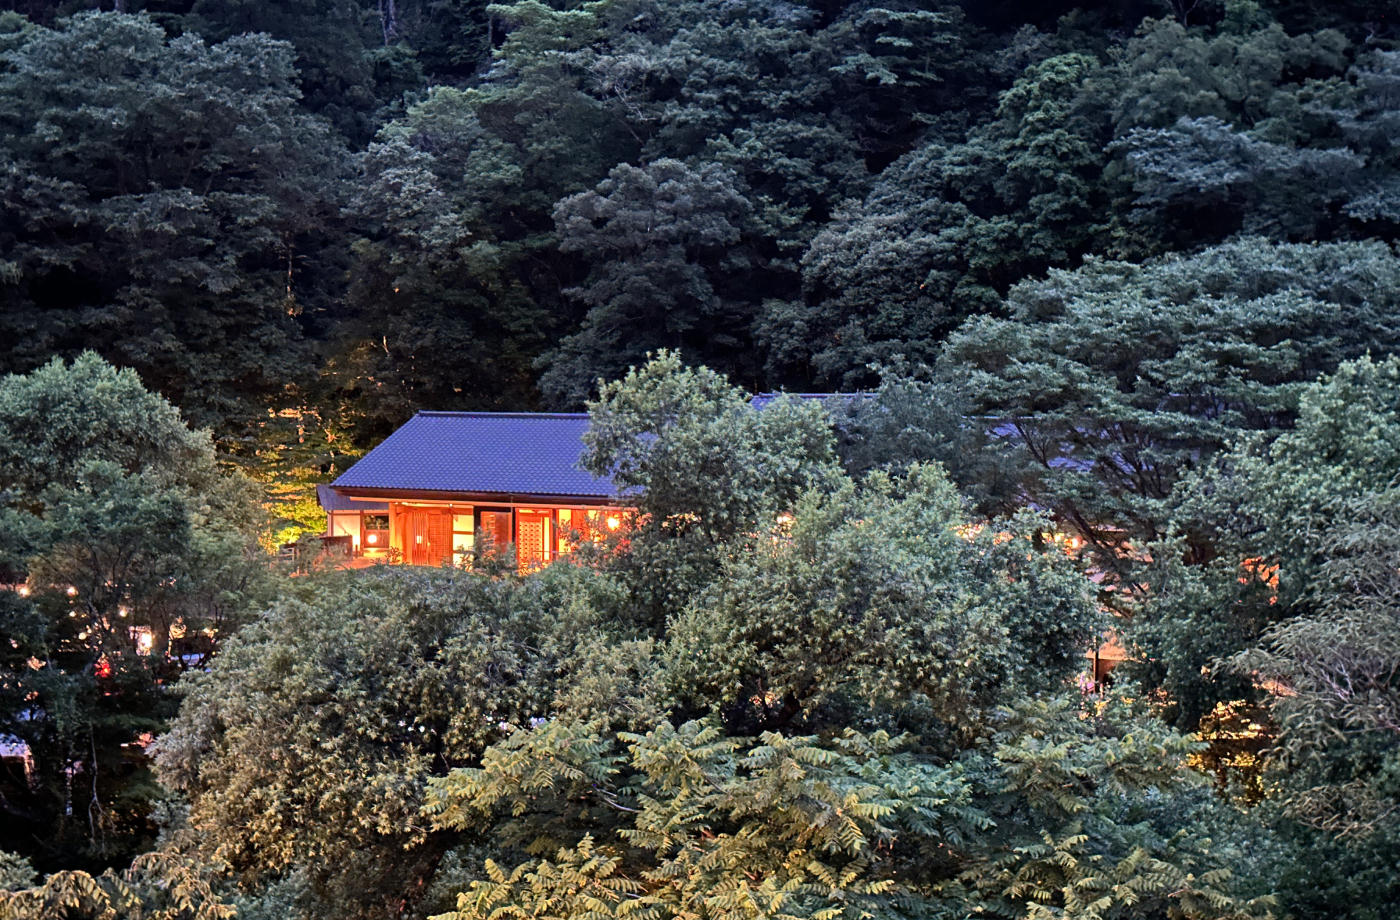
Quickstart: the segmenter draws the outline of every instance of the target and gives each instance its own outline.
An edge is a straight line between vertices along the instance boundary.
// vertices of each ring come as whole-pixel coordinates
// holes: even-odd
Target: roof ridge
[[[479,411],[423,410],[418,410],[414,416],[489,418],[506,418],[539,419],[551,418],[566,419],[588,419],[588,413],[542,412],[508,411],[499,412]]]

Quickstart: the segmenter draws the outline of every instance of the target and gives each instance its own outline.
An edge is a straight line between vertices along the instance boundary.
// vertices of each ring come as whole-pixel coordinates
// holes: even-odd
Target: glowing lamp
[[[421,545],[424,541],[422,534],[415,536],[415,544]]]
[[[22,585],[18,588],[18,592],[21,597],[28,597],[30,594],[30,589],[28,585]]]
[[[366,542],[370,545],[376,545],[378,542],[378,533],[370,533],[366,535]]]
[[[617,530],[621,524],[621,519],[615,515],[611,515],[606,518],[606,524],[609,530]]]
[[[66,594],[70,597],[76,596],[78,592],[77,588],[74,586],[69,586],[66,590]]]

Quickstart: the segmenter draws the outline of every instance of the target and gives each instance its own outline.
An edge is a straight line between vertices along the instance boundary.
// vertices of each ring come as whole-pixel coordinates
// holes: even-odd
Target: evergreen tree
[[[88,347],[139,371],[148,384],[179,405],[199,424],[216,426],[224,436],[241,431],[289,386],[305,380],[309,369],[297,315],[326,306],[323,249],[331,238],[344,154],[325,124],[300,111],[290,47],[262,36],[236,36],[213,46],[190,34],[171,40],[145,16],[87,13],[65,20],[55,29],[29,27],[6,37],[0,54],[0,188],[0,332],[10,344],[4,370],[27,371],[55,354],[74,355]]]

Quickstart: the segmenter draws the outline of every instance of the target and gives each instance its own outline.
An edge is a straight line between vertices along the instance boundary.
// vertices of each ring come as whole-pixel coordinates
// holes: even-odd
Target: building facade
[[[626,514],[610,481],[585,471],[581,464],[588,418],[584,413],[542,413],[420,412],[333,482],[317,491],[327,515],[326,536],[348,540],[356,558],[421,565],[462,564],[475,556],[512,548],[523,570],[544,565],[569,552],[579,541],[595,539],[622,526]]]

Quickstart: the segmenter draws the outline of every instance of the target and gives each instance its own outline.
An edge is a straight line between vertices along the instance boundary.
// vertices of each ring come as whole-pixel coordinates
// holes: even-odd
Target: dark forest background
[[[283,498],[281,534],[313,523],[304,483],[326,477],[419,409],[578,408],[596,384],[666,346],[754,390],[844,390],[877,384],[879,365],[934,361],[949,333],[970,317],[1010,315],[1005,296],[1018,282],[1097,257],[1134,262],[1201,249],[1239,235],[1288,242],[1394,238],[1400,216],[1400,71],[1391,3],[1214,2],[1000,3],[691,0],[489,4],[473,0],[138,2],[11,3],[0,21],[0,370],[19,373],[89,348],[139,375]]]

